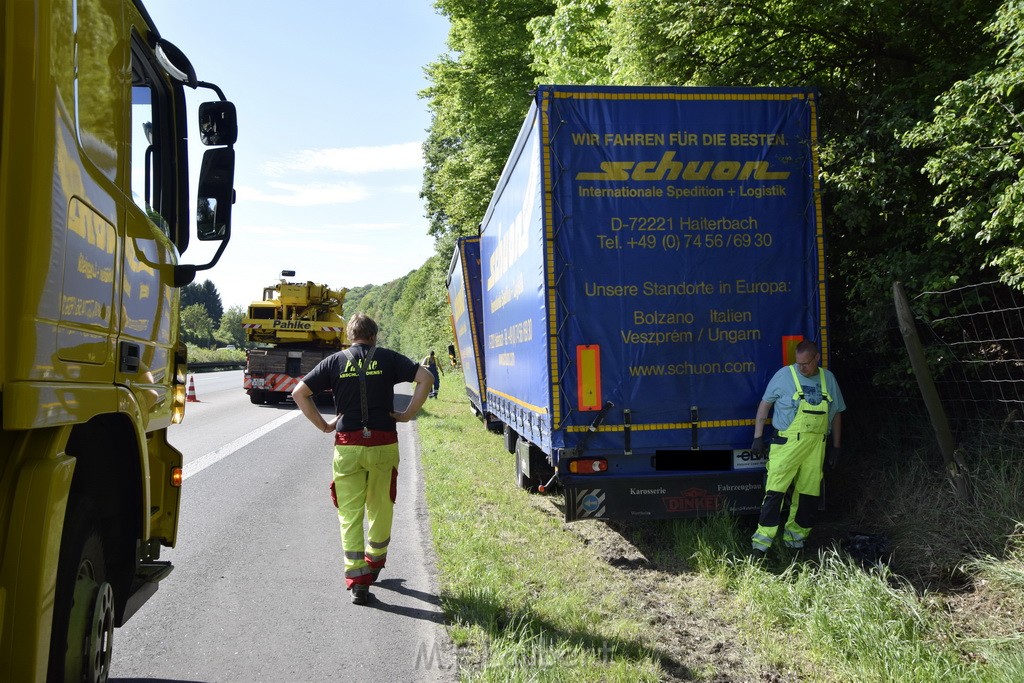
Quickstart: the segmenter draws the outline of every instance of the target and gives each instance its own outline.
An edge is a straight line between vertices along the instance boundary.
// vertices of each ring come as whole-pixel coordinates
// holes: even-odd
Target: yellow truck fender
[[[63,523],[76,461],[63,453],[71,428],[63,426],[5,435],[13,440],[3,478],[3,496],[11,496],[5,502],[10,512],[0,569],[0,680],[19,681],[45,681],[48,660],[55,585]]]

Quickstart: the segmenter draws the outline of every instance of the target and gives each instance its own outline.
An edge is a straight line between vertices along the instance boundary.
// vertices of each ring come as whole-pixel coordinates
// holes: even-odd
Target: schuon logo
[[[718,495],[710,494],[704,489],[694,487],[681,491],[680,496],[662,497],[667,511],[673,513],[695,511],[716,511],[720,509],[722,501]]]

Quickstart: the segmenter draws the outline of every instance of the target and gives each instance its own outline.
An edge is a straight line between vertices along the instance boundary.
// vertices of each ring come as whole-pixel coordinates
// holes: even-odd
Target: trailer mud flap
[[[589,519],[631,519],[640,518],[655,519],[701,517],[728,510],[737,515],[756,514],[760,510],[763,498],[763,471],[756,470],[747,472],[681,473],[677,476],[635,477],[622,478],[561,476],[565,497],[565,521]]]

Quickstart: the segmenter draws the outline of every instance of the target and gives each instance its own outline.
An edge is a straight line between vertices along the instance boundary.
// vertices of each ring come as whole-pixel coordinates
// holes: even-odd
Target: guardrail
[[[191,362],[187,364],[188,372],[208,372],[218,370],[223,370],[244,369],[246,362],[245,360],[227,360],[223,361]]]

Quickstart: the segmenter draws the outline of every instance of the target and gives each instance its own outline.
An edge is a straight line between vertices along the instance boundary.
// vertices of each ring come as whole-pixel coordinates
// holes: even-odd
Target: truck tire
[[[540,486],[547,484],[554,473],[554,469],[547,460],[547,456],[536,445],[522,443],[514,454],[516,466],[515,471],[516,484],[520,488],[531,493],[536,492]],[[528,449],[529,466],[530,474],[526,474],[522,467],[519,452],[523,449]]]
[[[51,683],[73,682],[104,683],[110,674],[111,650],[115,616],[114,588],[107,581],[103,539],[99,531],[95,507],[85,500],[68,507],[62,536],[57,575],[47,681]]]
[[[261,405],[266,403],[265,391],[261,390],[257,390],[253,389],[255,390],[250,390],[250,403],[257,405]]]
[[[269,392],[266,396],[265,402],[270,405],[277,405],[283,402],[285,398],[285,394],[280,392]]]
[[[516,454],[516,443],[518,439],[518,435],[508,424],[504,424],[503,431],[504,445],[507,451],[511,454]]]

